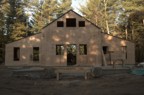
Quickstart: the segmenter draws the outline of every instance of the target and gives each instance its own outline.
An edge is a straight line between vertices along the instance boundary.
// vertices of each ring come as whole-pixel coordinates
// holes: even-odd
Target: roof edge
[[[57,20],[62,17],[66,14],[71,11],[73,12],[82,18],[83,18],[90,23],[99,29],[102,29],[100,27],[96,25],[92,22],[87,19],[76,12],[72,9],[69,10],[60,16],[49,23],[39,30],[41,31],[45,28],[50,25]],[[33,36],[39,34],[43,32],[39,32],[35,34],[33,34],[31,35],[18,40],[16,40],[12,42],[7,43],[6,45],[20,40]],[[101,33],[103,33],[114,37],[128,41],[132,42],[133,44],[134,42],[131,41],[126,39],[115,36],[101,31]]]

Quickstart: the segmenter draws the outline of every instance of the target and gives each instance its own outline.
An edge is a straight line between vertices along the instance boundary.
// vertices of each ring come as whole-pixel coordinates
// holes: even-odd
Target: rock
[[[94,67],[92,70],[92,76],[95,77],[101,77],[102,75],[102,68],[98,67]]]

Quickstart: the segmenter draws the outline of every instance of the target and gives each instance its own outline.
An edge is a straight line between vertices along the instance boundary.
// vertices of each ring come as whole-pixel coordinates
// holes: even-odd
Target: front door
[[[75,44],[69,44],[71,45],[67,45],[67,65],[69,66],[77,64],[76,63],[76,58],[77,48]]]

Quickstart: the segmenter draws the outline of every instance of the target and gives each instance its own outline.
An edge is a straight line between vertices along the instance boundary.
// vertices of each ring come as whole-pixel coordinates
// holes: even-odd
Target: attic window
[[[57,21],[57,27],[64,27],[64,22],[62,21]]]
[[[66,21],[66,26],[69,27],[76,27],[76,19],[74,18],[67,18]]]
[[[85,27],[85,21],[79,21],[79,27]]]

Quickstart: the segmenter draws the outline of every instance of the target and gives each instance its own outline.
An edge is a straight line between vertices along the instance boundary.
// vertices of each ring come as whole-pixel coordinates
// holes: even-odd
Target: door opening
[[[77,48],[75,44],[69,44],[71,45],[67,45],[67,65],[70,66],[75,65],[76,64],[76,60]]]

